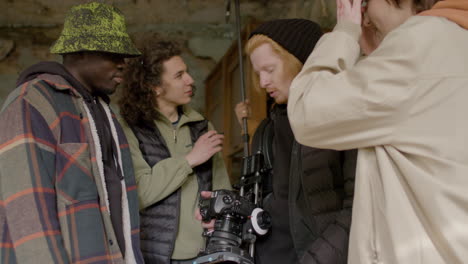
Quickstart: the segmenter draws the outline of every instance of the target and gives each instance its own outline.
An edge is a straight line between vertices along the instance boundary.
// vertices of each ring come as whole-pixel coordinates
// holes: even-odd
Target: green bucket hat
[[[114,7],[102,3],[92,2],[86,4],[74,6],[68,13],[65,19],[64,26],[61,35],[51,48],[50,51],[55,54],[63,54],[84,51],[96,51],[113,53],[127,55],[130,57],[142,55],[132,42],[126,30],[125,19],[121,11]]]

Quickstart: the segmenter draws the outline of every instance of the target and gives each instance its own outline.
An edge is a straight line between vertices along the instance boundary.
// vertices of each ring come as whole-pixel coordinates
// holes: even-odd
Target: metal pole
[[[243,61],[243,49],[241,31],[240,4],[240,0],[235,0],[236,23],[237,36],[238,40],[238,50],[239,60],[240,80],[240,84],[242,102],[246,100],[245,83]],[[248,157],[250,154],[248,127],[247,119],[246,117],[242,119],[242,123],[243,137],[242,135],[244,146],[244,157]]]
[[[235,0],[236,25],[236,29],[238,44],[239,68],[240,80],[241,98],[244,103],[246,100],[246,95],[245,82],[243,62],[243,50],[241,30],[240,4],[240,0]],[[242,118],[242,137],[244,145],[243,157],[246,158],[250,156],[250,150],[248,128],[247,117]],[[259,190],[259,186],[257,182],[254,187],[254,203],[258,204],[259,200],[258,198]],[[230,8],[231,0],[226,0],[226,21],[230,14]],[[254,241],[252,241],[249,246],[249,252],[252,257],[254,257],[255,247]],[[244,186],[241,186],[240,191],[240,195],[244,197]],[[241,183],[244,179],[244,177],[241,177]]]
[[[247,101],[246,100],[246,95],[245,82],[243,62],[243,50],[241,30],[240,4],[240,0],[235,0],[236,23],[236,27],[238,43],[238,54],[240,77],[240,81],[241,97],[243,102]],[[242,118],[242,127],[243,133],[242,137],[244,145],[244,149],[243,151],[244,157],[250,157],[250,152],[249,139],[248,128],[247,117]],[[249,252],[252,257],[254,257],[255,247],[254,241],[249,244]],[[255,190],[254,194],[255,198],[255,205],[258,201],[258,184],[255,184]],[[242,186],[240,190],[240,195],[243,196],[244,194],[244,187]]]

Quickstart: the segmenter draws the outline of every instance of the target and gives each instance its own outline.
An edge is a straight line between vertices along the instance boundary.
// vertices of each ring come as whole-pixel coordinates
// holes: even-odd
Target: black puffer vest
[[[141,249],[144,257],[145,263],[156,264],[170,264],[177,233],[179,218],[181,191],[179,189],[164,199],[143,210],[140,211],[140,229]],[[152,167],[161,160],[171,157],[169,150],[160,132],[156,126],[134,126],[132,129],[139,142],[139,146],[145,160]],[[199,191],[208,190],[212,190],[212,158],[206,162],[194,168],[198,181]],[[208,127],[208,120],[187,123],[189,125],[193,145],[199,137],[207,131]]]

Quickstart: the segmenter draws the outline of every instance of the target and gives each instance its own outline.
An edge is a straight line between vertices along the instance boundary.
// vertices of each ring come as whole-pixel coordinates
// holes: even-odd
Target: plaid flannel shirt
[[[20,86],[8,97],[0,116],[0,263],[143,263],[139,246],[139,220],[136,187],[128,144],[119,124],[112,116],[119,144],[126,191],[123,196],[124,213],[127,217],[126,245],[130,245],[124,261],[113,230],[107,203],[105,184],[97,162],[98,146],[93,137],[92,126],[93,122],[85,111],[83,99],[63,78],[57,75],[44,74]]]

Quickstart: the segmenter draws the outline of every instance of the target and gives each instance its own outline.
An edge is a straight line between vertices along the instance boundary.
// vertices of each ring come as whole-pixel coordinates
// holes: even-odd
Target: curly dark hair
[[[163,63],[175,56],[180,56],[182,52],[178,44],[172,41],[162,39],[158,34],[152,34],[141,39],[137,42],[137,46],[142,54],[140,57],[127,59],[127,68],[125,74],[125,84],[122,90],[121,96],[118,102],[121,115],[130,126],[143,125],[152,125],[157,115],[157,107],[155,86],[161,85],[163,70],[164,72]]]

